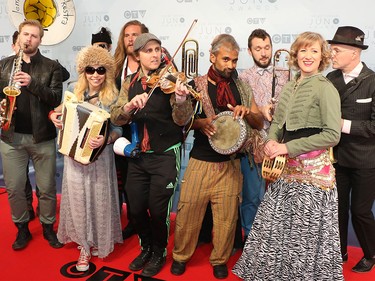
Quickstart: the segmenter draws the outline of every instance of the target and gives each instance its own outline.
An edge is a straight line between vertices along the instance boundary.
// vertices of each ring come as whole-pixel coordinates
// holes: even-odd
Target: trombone
[[[275,96],[276,84],[277,79],[276,75],[276,71],[285,71],[288,72],[288,81],[292,80],[291,79],[291,71],[290,67],[286,68],[279,68],[276,70],[276,66],[279,62],[280,64],[280,58],[282,53],[285,52],[287,53],[287,57],[285,57],[285,62],[287,62],[290,54],[288,50],[284,49],[279,49],[275,51],[273,59],[273,65],[272,72],[273,70],[272,88],[271,97],[273,100]]]

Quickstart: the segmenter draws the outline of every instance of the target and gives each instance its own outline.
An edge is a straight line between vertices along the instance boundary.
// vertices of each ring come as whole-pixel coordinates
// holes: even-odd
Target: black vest
[[[181,127],[174,123],[172,116],[172,109],[170,102],[171,95],[163,93],[158,86],[148,100],[145,107],[134,115],[133,120],[138,125],[139,137],[140,141],[142,141],[144,134],[144,125],[146,125],[148,131],[150,142],[151,150],[157,153],[161,153],[177,143],[182,142],[183,138],[182,127]],[[137,80],[133,81],[136,73],[131,76],[131,83],[128,96],[129,100],[133,99],[137,94],[148,93],[150,90],[149,86],[143,91],[141,80]]]

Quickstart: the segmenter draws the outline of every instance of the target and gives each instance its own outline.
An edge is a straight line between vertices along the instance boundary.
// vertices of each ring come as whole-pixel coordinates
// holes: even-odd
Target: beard
[[[255,65],[256,65],[261,68],[266,68],[271,64],[271,60],[270,58],[266,64],[262,64],[259,60],[255,60],[254,58],[254,61]]]
[[[23,52],[26,54],[31,55],[36,53],[38,48],[39,47],[34,47],[30,45],[26,45],[23,49]]]
[[[225,78],[230,78],[232,74],[235,71],[233,70],[226,69],[222,70],[219,70],[215,68],[215,71],[221,76]]]

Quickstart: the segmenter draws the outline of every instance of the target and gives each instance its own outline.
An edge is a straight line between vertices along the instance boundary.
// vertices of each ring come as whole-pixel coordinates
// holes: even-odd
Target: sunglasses
[[[97,68],[91,67],[92,66],[87,66],[85,69],[85,73],[92,75],[96,72],[100,75],[104,75],[106,72],[106,68],[102,66]]]
[[[98,44],[99,47],[106,49],[108,49],[108,46],[105,44]]]

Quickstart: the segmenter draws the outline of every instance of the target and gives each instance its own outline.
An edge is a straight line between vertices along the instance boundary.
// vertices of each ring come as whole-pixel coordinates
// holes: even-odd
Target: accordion
[[[89,146],[89,139],[96,136],[101,135],[105,136],[105,141],[108,137],[109,121],[110,114],[106,111],[98,107],[87,102],[78,102],[76,97],[73,93],[66,91],[64,97],[62,113],[62,121],[63,125],[58,134],[58,140],[59,152],[74,159],[74,160],[83,164],[88,164],[95,161],[106,146],[107,141],[104,142],[103,146],[92,150]]]

